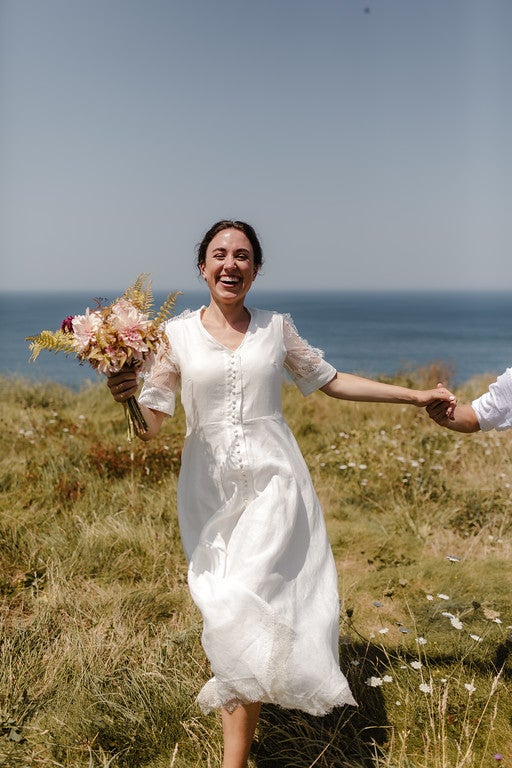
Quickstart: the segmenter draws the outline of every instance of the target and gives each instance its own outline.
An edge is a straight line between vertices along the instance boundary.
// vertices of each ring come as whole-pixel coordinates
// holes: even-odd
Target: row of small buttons
[[[230,421],[235,428],[234,430],[236,461],[241,474],[242,480],[244,503],[247,503],[249,487],[247,473],[244,468],[241,445],[241,425],[236,429],[236,425],[241,423],[241,416],[240,414],[241,402],[239,382],[239,376],[237,370],[237,354],[231,354],[230,369],[231,387],[230,385],[231,407]]]

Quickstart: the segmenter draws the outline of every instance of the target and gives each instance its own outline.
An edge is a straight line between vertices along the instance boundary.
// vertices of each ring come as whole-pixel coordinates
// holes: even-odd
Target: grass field
[[[78,391],[6,378],[0,380],[1,451],[0,478],[0,765],[15,768],[52,767],[187,768],[220,765],[221,737],[218,714],[202,715],[194,698],[210,673],[200,645],[201,619],[189,597],[175,511],[175,494],[184,430],[183,413],[165,423],[161,434],[151,443],[127,442],[123,413],[100,384]],[[322,503],[337,564],[342,605],[340,629],[341,661],[359,704],[320,719],[264,706],[251,765],[255,768],[355,768],[487,768],[494,765],[512,767],[512,432],[462,435],[441,430],[421,411],[408,407],[345,403],[316,394],[304,399],[293,387],[284,387],[284,410],[305,456]],[[436,384],[437,370],[397,375],[396,382],[424,386]],[[483,377],[458,390],[463,402],[486,389],[489,379]]]

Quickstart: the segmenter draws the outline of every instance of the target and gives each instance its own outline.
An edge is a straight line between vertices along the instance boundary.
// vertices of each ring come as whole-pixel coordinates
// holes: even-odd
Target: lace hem
[[[203,712],[207,714],[216,709],[222,708],[231,713],[239,706],[257,702],[273,704],[285,709],[296,709],[315,716],[323,716],[328,714],[334,709],[345,705],[358,706],[347,683],[332,697],[303,697],[296,695],[287,695],[284,691],[279,697],[271,697],[263,689],[256,680],[237,681],[236,690],[230,685],[222,682],[213,677],[202,688],[197,698],[197,702]]]

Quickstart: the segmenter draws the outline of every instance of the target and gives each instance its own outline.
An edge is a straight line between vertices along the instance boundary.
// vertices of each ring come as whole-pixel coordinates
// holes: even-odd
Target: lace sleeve
[[[323,386],[333,379],[337,370],[323,359],[323,351],[313,347],[300,336],[290,315],[283,315],[283,335],[286,352],[284,367],[300,390],[302,394],[307,395]]]
[[[152,364],[147,373],[144,374],[144,383],[138,400],[151,409],[163,412],[170,416],[174,414],[176,394],[180,384],[180,375],[178,366],[169,345],[162,345],[158,351]]]

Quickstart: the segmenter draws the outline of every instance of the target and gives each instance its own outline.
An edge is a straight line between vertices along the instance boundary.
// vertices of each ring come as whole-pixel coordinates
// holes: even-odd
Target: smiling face
[[[255,265],[253,249],[249,240],[242,231],[232,228],[227,228],[215,235],[208,245],[204,262],[200,265],[201,273],[208,285],[213,300],[220,304],[243,302],[256,276],[258,269]]]

